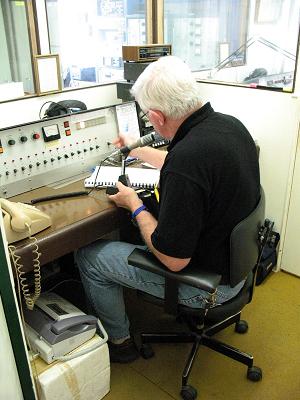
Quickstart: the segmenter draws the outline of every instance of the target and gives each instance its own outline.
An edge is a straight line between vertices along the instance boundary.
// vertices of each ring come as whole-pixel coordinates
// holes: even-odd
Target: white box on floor
[[[107,343],[104,344],[88,353],[68,361],[60,362],[55,362],[49,365],[45,363],[42,359],[38,358],[32,362],[32,370],[37,384],[38,400],[72,400],[76,399],[85,400],[100,400],[110,391],[110,368],[109,353]],[[94,345],[101,340],[96,334],[93,338],[72,352],[72,354]]]

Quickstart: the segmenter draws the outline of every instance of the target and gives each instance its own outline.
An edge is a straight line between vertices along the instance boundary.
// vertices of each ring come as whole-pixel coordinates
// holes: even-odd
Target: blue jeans
[[[160,276],[144,270],[131,266],[127,263],[127,259],[131,252],[136,248],[146,249],[146,246],[139,246],[123,242],[100,240],[86,247],[79,249],[75,254],[75,261],[79,269],[85,292],[91,304],[98,316],[107,332],[109,339],[120,339],[129,335],[129,321],[126,313],[123,295],[123,287],[134,288],[148,293],[160,298],[164,298],[164,278]],[[208,296],[207,292],[201,290],[182,283],[179,287],[179,303],[197,308],[203,308],[205,304],[205,300]],[[219,285],[216,298],[217,303],[223,303],[236,295],[244,285],[241,281],[236,287],[232,288],[226,285]]]

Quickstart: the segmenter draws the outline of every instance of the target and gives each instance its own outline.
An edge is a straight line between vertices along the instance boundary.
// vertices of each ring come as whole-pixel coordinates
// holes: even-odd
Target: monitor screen
[[[130,142],[134,142],[140,138],[140,129],[138,119],[137,111],[135,102],[127,102],[129,103],[124,103],[116,106],[116,112],[118,124],[119,134],[126,138],[130,139]]]

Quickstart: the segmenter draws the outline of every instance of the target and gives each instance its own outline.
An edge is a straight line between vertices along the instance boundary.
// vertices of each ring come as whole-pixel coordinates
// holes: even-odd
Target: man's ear
[[[154,123],[158,126],[163,126],[165,122],[165,117],[163,113],[161,111],[157,110],[149,110],[148,116],[152,119],[153,123]]]

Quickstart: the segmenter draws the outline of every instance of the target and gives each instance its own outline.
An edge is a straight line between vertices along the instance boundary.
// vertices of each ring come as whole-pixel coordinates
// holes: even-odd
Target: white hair
[[[189,68],[180,58],[173,56],[163,56],[157,61],[150,64],[147,67],[138,78],[130,91],[141,108],[145,113],[149,110],[159,110],[166,116],[173,119],[181,118],[202,106],[198,86]]]

